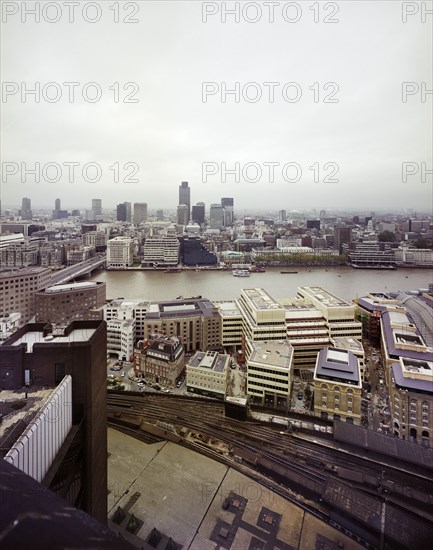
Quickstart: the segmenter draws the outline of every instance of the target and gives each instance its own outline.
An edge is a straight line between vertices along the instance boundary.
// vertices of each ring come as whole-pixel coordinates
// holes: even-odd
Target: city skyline
[[[191,205],[201,201],[211,205],[217,197],[236,196],[236,203],[248,209],[268,208],[283,202],[286,209],[307,207],[311,202],[324,208],[391,208],[427,208],[432,199],[431,120],[431,15],[405,13],[400,2],[337,2],[329,4],[294,2],[284,14],[277,5],[272,23],[265,9],[255,24],[253,11],[222,17],[221,4],[187,2],[139,3],[135,24],[113,23],[114,13],[103,3],[101,20],[91,25],[78,13],[71,24],[64,13],[59,23],[34,22],[29,15],[24,28],[20,16],[9,16],[3,26],[4,50],[3,58],[2,149],[3,168],[1,198],[4,205],[19,204],[22,197],[37,195],[39,203],[51,205],[57,195],[68,208],[84,207],[97,195],[107,204],[142,201],[155,208],[177,208],[177,187],[183,179],[191,184]],[[32,170],[38,162],[39,184],[30,173],[22,183],[23,170]],[[79,163],[72,181],[66,163]],[[39,83],[39,101],[29,92]],[[84,180],[81,170],[90,163],[92,167]],[[63,83],[77,83],[71,102],[71,86]],[[89,181],[99,169],[99,181]],[[101,100],[93,100],[100,90]],[[235,5],[226,1],[227,10]],[[254,181],[259,169],[262,177]]]

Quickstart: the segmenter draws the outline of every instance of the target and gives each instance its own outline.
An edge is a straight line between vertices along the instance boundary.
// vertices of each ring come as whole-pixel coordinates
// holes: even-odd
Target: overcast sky
[[[197,1],[92,2],[100,7],[100,20],[92,24],[84,20],[98,17],[96,8],[80,1],[71,23],[65,2],[54,2],[45,13],[40,1],[40,22],[22,12],[21,2],[3,2],[2,63],[2,89],[2,206],[19,205],[23,196],[31,197],[33,207],[54,206],[54,198],[62,198],[62,208],[90,208],[91,198],[101,198],[108,209],[123,201],[147,202],[150,208],[176,208],[180,181],[189,180],[192,202],[218,203],[222,196],[234,196],[236,208],[367,208],[372,210],[409,208],[432,210],[432,176],[422,172],[432,168],[432,94],[422,95],[423,86],[432,89],[432,15],[402,13],[402,2],[392,1],[359,1],[319,2],[275,3],[272,23],[269,8],[261,2],[253,3],[237,24],[231,14],[223,21],[222,7],[234,8],[234,2],[204,3]],[[82,167],[92,162],[99,164],[102,178],[97,182],[84,181]],[[40,184],[29,173],[24,183],[21,162],[28,168],[39,162]],[[240,83],[240,103],[230,94],[222,101],[223,82],[230,90]],[[39,104],[28,94],[22,102],[21,93],[34,86],[40,82]],[[99,102],[84,101],[82,94],[93,100],[96,88],[83,85],[95,81],[103,93]],[[223,163],[232,171],[239,162],[240,180],[229,174],[223,182]],[[62,169],[61,181],[43,181],[57,177],[55,167],[43,170],[47,163],[57,163]],[[65,82],[78,82],[71,104]],[[78,163],[72,183],[66,163]],[[114,102],[115,89],[108,88],[119,82],[120,102]],[[405,183],[402,179],[402,163],[410,163]],[[402,101],[402,83],[416,83],[407,85],[407,102]],[[214,173],[203,179],[203,162]],[[274,102],[269,101],[271,86],[263,83],[274,82]],[[205,82],[210,93],[204,103],[202,93]],[[218,11],[203,22],[203,11]],[[90,166],[86,177],[91,180],[97,173]],[[139,102],[122,102],[128,93]],[[115,23],[116,11],[109,6],[118,6],[120,22]],[[118,184],[115,180],[115,163],[119,163]],[[259,91],[263,94],[259,101],[251,102]],[[126,16],[139,22],[122,23]],[[269,163],[275,163],[273,182]],[[50,103],[58,92],[61,100]],[[338,22],[324,23],[325,17]],[[44,87],[49,82],[59,86]]]

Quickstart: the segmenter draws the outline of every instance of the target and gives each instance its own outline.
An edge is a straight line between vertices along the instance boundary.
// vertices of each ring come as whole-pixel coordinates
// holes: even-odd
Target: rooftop
[[[255,309],[259,310],[274,309],[282,309],[282,306],[267,293],[264,289],[260,288],[255,288],[251,289],[242,289],[242,293],[252,305]]]
[[[352,337],[333,337],[332,341],[335,348],[347,349],[353,351],[360,352],[364,352],[364,349],[360,341]]]
[[[280,340],[268,341],[250,342],[252,349],[252,351],[248,362],[255,363],[259,363],[289,370],[293,353],[293,347],[288,341]]]
[[[94,288],[97,286],[106,283],[98,282],[79,282],[75,283],[56,285],[52,286],[38,292],[52,293],[69,291],[74,290],[81,290],[90,288]]]
[[[42,330],[30,330],[22,335],[14,341],[9,344],[17,347],[22,344],[26,344],[28,353],[32,353],[34,344],[46,344],[55,345],[68,343],[83,342],[88,341],[95,332],[97,328],[80,328],[71,330],[67,335],[60,333],[62,329],[58,329],[58,333],[56,334],[54,329],[52,334],[44,336]]]
[[[225,368],[228,364],[229,359],[229,355],[225,354],[220,354],[217,352],[211,351],[206,352],[197,352],[190,360],[187,367],[198,368],[202,368],[212,370],[219,373],[223,372]]]
[[[353,305],[340,298],[339,298],[321,287],[299,287],[298,291],[310,298],[326,306],[331,307],[351,306]]]
[[[360,385],[360,380],[359,363],[357,358],[351,351],[327,347],[319,352],[316,363],[315,376],[316,379],[333,380],[342,383],[354,385]]]

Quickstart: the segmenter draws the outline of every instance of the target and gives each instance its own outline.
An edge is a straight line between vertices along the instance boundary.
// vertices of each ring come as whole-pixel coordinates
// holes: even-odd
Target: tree
[[[396,238],[394,233],[392,231],[386,230],[378,234],[378,240],[381,242],[394,242]]]

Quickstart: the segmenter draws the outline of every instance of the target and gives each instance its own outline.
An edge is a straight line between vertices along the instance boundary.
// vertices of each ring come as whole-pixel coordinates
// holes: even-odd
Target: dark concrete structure
[[[56,387],[67,374],[72,376],[72,427],[62,447],[55,457],[43,483],[63,497],[71,504],[84,510],[102,523],[106,523],[107,513],[107,432],[106,409],[106,325],[104,321],[75,321],[68,326],[53,330],[51,325],[37,324],[27,324],[11,336],[0,348],[0,390],[18,390],[27,384],[30,392],[33,386],[47,386]],[[50,450],[42,449],[42,453]]]

